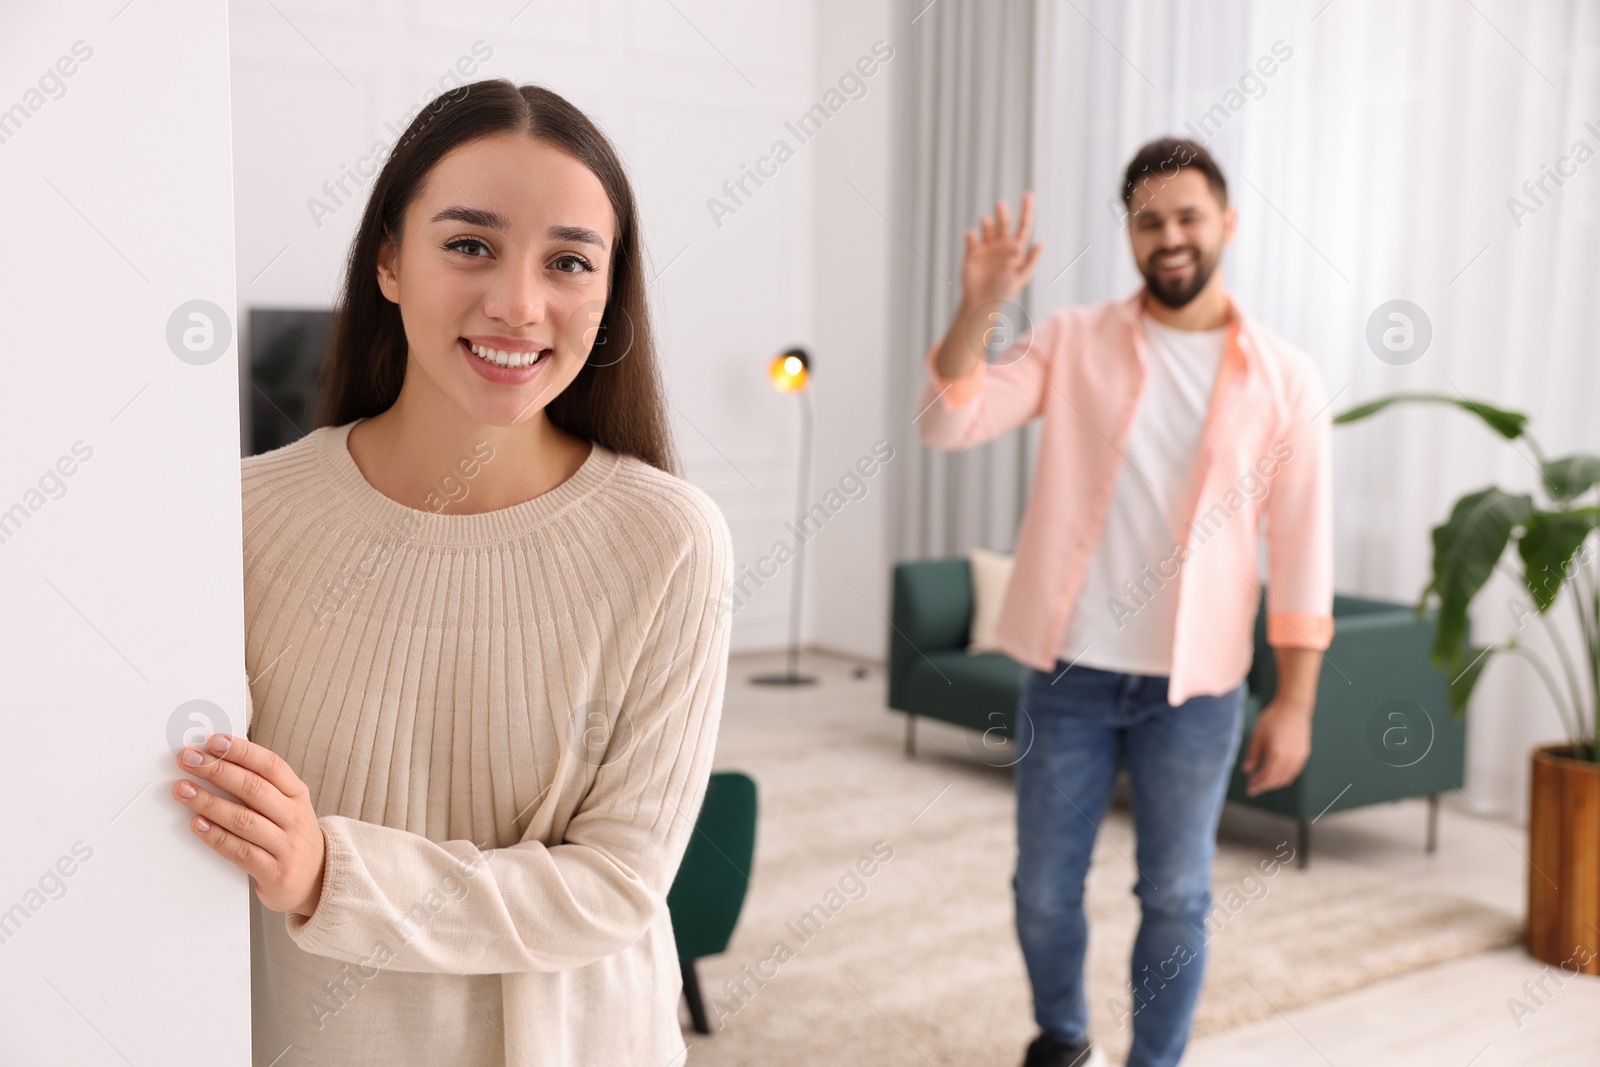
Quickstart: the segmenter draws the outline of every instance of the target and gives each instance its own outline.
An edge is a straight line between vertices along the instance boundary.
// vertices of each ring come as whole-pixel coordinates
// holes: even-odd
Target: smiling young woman
[[[405,132],[377,179],[354,242],[324,364],[321,425],[300,441],[243,463],[246,631],[251,707],[246,737],[218,737],[179,765],[233,795],[174,785],[201,840],[251,875],[255,1062],[266,1066],[293,1045],[293,1063],[664,1064],[682,1055],[679,968],[665,900],[704,795],[725,685],[731,617],[721,599],[733,560],[727,524],[708,496],[676,475],[646,304],[634,197],[612,147],[588,119],[553,92],[499,80],[470,84],[432,102]]]

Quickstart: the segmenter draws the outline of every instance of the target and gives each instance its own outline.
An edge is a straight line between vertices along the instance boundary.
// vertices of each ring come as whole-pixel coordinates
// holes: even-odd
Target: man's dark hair
[[[1167,137],[1147,143],[1138,150],[1126,169],[1122,193],[1125,206],[1130,206],[1136,184],[1147,177],[1156,177],[1162,181],[1171,180],[1182,168],[1191,168],[1199,171],[1204,175],[1211,190],[1221,206],[1226,207],[1228,203],[1226,181],[1220,169],[1203,146],[1192,140]]]

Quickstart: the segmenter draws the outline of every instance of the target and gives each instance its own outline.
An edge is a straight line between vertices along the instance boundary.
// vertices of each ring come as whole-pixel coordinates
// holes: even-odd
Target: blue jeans
[[[1118,1022],[1134,1025],[1128,1067],[1173,1067],[1182,1056],[1203,979],[1215,834],[1242,727],[1245,683],[1222,696],[1195,696],[1176,707],[1167,704],[1167,677],[1112,672],[1058,661],[1051,673],[1024,667],[1017,717],[1018,862],[1013,882],[1017,928],[1032,987],[1036,1020],[1041,1030],[1072,1043],[1090,1037],[1083,972],[1088,930],[1081,901],[1092,850],[1120,766],[1127,766],[1130,775],[1138,873],[1134,887],[1143,915],[1132,953],[1132,988],[1112,998]]]

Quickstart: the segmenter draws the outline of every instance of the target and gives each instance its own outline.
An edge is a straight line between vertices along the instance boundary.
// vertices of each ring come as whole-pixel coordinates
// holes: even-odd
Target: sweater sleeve
[[[651,616],[603,755],[588,791],[556,845],[527,837],[511,847],[482,850],[466,839],[437,842],[412,832],[335,815],[318,819],[328,845],[323,894],[313,916],[286,915],[288,934],[304,951],[395,971],[468,974],[563,970],[588,964],[636,943],[664,902],[692,832],[708,782],[726,681],[731,618],[721,594],[732,567],[732,542],[725,520],[708,496],[696,489],[695,527]],[[557,776],[570,772],[581,754],[571,747],[561,755]]]

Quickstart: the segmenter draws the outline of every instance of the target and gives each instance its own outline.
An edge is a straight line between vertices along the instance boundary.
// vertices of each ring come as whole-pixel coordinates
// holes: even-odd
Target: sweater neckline
[[[515,540],[533,532],[606,483],[621,462],[621,455],[593,441],[588,457],[572,475],[553,488],[526,501],[492,511],[469,514],[455,514],[417,509],[389,498],[368,482],[350,453],[347,442],[351,430],[361,418],[339,426],[322,428],[317,446],[326,467],[331,471],[333,484],[344,500],[368,523],[405,541],[441,546],[484,547]]]

